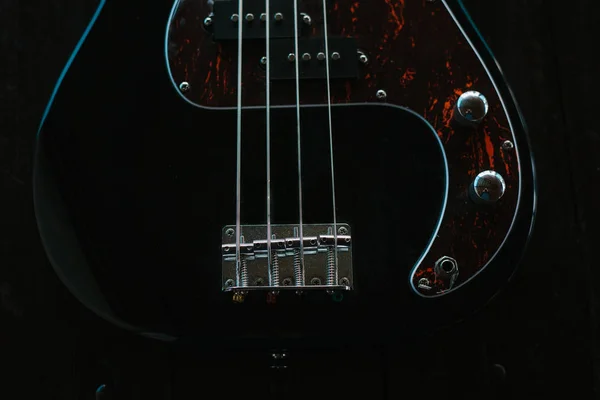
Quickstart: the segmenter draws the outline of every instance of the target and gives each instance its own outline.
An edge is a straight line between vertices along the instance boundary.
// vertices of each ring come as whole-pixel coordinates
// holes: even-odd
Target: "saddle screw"
[[[191,88],[189,83],[187,82],[182,82],[179,86],[180,91],[184,93],[189,91],[190,89]]]
[[[514,149],[514,145],[511,141],[507,140],[502,143],[502,149],[506,150],[510,150]]]
[[[228,228],[225,233],[226,233],[226,235],[231,237],[232,236],[234,235],[235,231],[233,228]]]
[[[207,26],[211,26],[213,22],[213,21],[211,17],[208,17],[204,19],[204,25]]]
[[[383,90],[378,90],[376,93],[376,97],[381,100],[386,99],[387,95],[387,93]]]

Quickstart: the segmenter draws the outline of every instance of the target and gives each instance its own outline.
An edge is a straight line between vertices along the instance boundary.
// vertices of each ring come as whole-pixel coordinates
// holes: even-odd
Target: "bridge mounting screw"
[[[310,61],[311,59],[311,55],[308,53],[304,53],[302,56],[302,60],[305,61]]]
[[[509,140],[507,140],[502,143],[502,149],[506,150],[510,150],[514,149],[514,144]]]
[[[376,93],[376,97],[381,100],[386,99],[387,97],[387,93],[383,90],[378,90]]]
[[[203,22],[204,22],[205,27],[206,26],[211,26],[213,23],[213,21],[211,17],[206,17]]]
[[[308,14],[302,13],[302,18],[303,22],[307,25],[311,25],[312,23],[312,19]]]
[[[289,53],[287,57],[288,61],[292,62],[295,61],[296,57],[294,53]]]
[[[233,228],[228,228],[225,233],[226,233],[227,236],[232,237],[234,235],[235,231]]]
[[[265,57],[261,57],[260,61],[261,65],[266,65],[267,61],[267,58]]]
[[[320,61],[326,60],[325,59],[325,54],[323,52],[319,52],[317,55],[317,59]]]
[[[275,13],[274,18],[275,21],[278,22],[282,21],[283,19],[283,14],[278,12],[279,13]]]
[[[237,23],[239,20],[239,15],[237,14],[232,14],[230,18],[230,19],[232,22]]]
[[[350,282],[348,278],[344,277],[342,278],[341,278],[339,283],[341,284],[339,285],[344,285],[346,286],[350,284]]]
[[[231,287],[235,284],[234,283],[233,279],[227,279],[225,282],[225,286],[230,287]]]
[[[317,277],[313,277],[310,282],[312,286],[313,285],[321,285],[321,279]]]
[[[266,14],[267,13],[261,13],[260,16],[260,21],[262,22],[266,22],[267,17]]]
[[[191,87],[189,83],[187,82],[182,82],[179,86],[180,91],[184,93],[189,91]]]
[[[348,232],[347,228],[343,227],[340,227],[338,230],[338,234],[343,235],[347,234]]]
[[[335,61],[339,60],[341,57],[339,53],[337,52],[333,52],[331,56],[331,59]]]
[[[247,13],[249,14],[246,14],[245,18],[247,22],[252,22],[254,19],[254,15],[251,13]]]
[[[283,286],[290,286],[292,283],[292,279],[290,278],[284,278],[282,281]]]

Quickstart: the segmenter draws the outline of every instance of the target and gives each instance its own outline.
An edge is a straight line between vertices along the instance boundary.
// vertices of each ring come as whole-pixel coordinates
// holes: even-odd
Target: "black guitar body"
[[[297,345],[369,341],[392,342],[402,335],[433,329],[467,317],[486,303],[511,277],[529,236],[535,208],[533,165],[520,114],[496,63],[458,0],[430,3],[419,0],[359,2],[364,12],[354,30],[360,49],[366,49],[369,59],[354,81],[332,80],[331,106],[337,222],[350,225],[352,236],[352,288],[334,302],[326,290],[300,294],[282,291],[275,302],[265,300],[265,293],[251,291],[241,304],[232,302],[232,293],[223,291],[221,246],[223,226],[236,224],[236,41],[221,45],[203,23],[210,11],[205,1],[155,2],[105,0],[101,4],[59,82],[39,131],[34,180],[35,209],[45,249],[59,277],[81,302],[102,317],[126,329],[167,340],[186,338],[202,343],[220,343],[227,346]],[[241,225],[266,224],[266,126],[264,73],[257,62],[265,43],[246,42],[245,48],[241,159]],[[325,79],[301,81],[303,223],[333,223],[328,109]],[[271,223],[296,224],[299,216],[298,163],[294,81],[273,81],[271,101]],[[486,94],[490,111],[481,125],[462,127],[451,117],[459,95],[470,89]],[[495,204],[476,204],[469,193],[475,176],[485,170],[499,171],[506,183],[505,195]],[[340,1],[330,3],[329,34],[351,36],[349,6]],[[450,284],[439,277],[437,264],[444,255],[458,261],[459,275]],[[314,36],[319,38],[319,1],[304,1],[302,6],[313,13]],[[192,89],[181,92],[181,79],[186,79]],[[387,99],[376,93],[384,88]],[[386,33],[390,39],[378,45]]]

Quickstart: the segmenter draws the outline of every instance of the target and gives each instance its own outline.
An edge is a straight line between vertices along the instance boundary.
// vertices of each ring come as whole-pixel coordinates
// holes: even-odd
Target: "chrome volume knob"
[[[480,123],[488,113],[488,108],[489,108],[487,99],[480,93],[476,91],[467,91],[460,95],[456,103],[454,113],[454,117],[459,123],[467,125],[475,125]]]
[[[474,202],[482,204],[489,204],[497,202],[505,193],[506,185],[502,176],[496,172],[491,170],[486,170],[478,174],[474,180],[470,188],[470,197]]]

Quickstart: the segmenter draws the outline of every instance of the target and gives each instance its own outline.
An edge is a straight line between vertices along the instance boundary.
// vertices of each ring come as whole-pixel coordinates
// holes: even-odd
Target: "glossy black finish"
[[[237,336],[257,339],[338,336],[348,339],[358,334],[381,338],[442,325],[462,317],[483,304],[511,274],[531,228],[532,196],[525,196],[512,235],[494,262],[512,268],[487,268],[474,284],[441,299],[419,299],[411,293],[406,276],[429,240],[440,212],[444,181],[444,166],[436,137],[419,117],[397,108],[373,105],[334,107],[338,218],[354,226],[357,293],[342,303],[300,303],[295,298],[269,309],[263,301],[235,306],[220,291],[220,262],[217,251],[221,226],[235,221],[235,112],[198,110],[183,101],[167,77],[162,44],[165,31],[156,9],[163,7],[166,16],[171,8],[169,2],[153,5],[152,13],[139,0],[125,4],[109,0],[65,78],[42,129],[38,143],[36,173],[36,211],[49,257],[83,251],[75,272],[53,263],[66,285],[82,287],[84,282],[73,283],[80,270],[89,270],[107,304],[94,297],[81,301],[112,321],[125,321],[131,329],[225,341],[230,344]],[[274,222],[292,222],[297,217],[295,159],[293,109],[280,109],[273,112],[273,165],[281,166],[273,171]],[[305,222],[327,222],[331,217],[327,136],[322,124],[305,123],[304,160]],[[257,110],[244,113],[243,188],[243,222],[256,223],[264,219],[264,112]],[[322,122],[326,117],[323,108],[306,108],[303,121]],[[526,162],[521,166],[527,194],[533,192],[531,165]],[[64,235],[72,230],[77,242],[60,242],[48,231],[50,225]],[[81,84],[81,77],[100,73],[98,77]],[[509,105],[513,119],[519,118],[515,106]],[[519,150],[526,156],[528,149],[524,142]],[[504,96],[509,99],[507,88],[501,87]],[[406,270],[398,271],[397,265],[406,265]],[[402,135],[404,130],[421,134]]]

